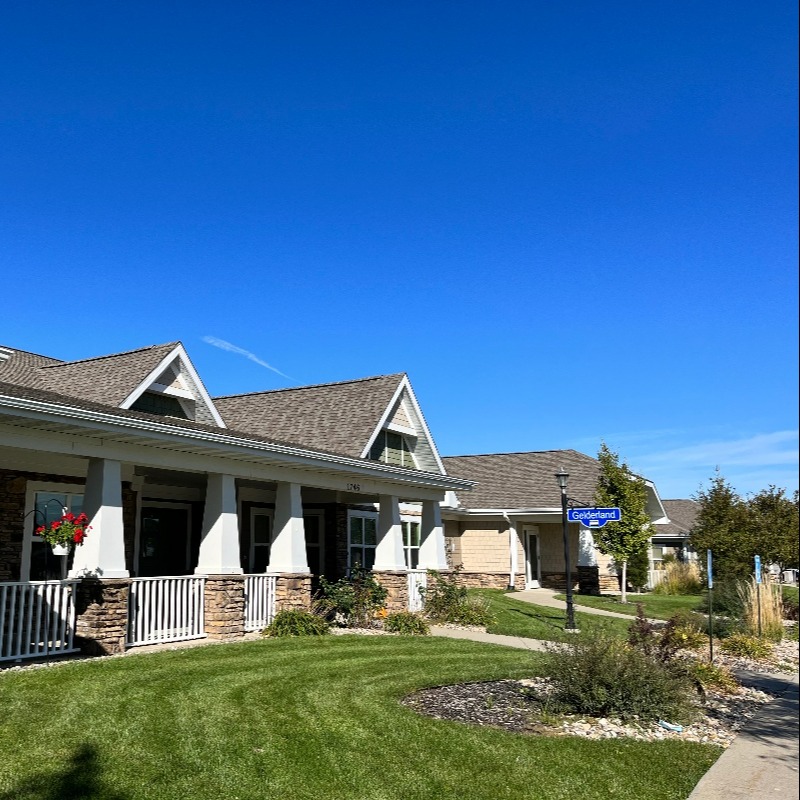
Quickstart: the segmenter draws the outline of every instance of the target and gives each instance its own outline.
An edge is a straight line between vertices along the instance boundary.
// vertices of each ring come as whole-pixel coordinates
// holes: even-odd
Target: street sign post
[[[762,578],[761,560],[760,555],[755,555],[754,560],[756,587],[757,613],[758,617],[758,631],[759,639],[762,635],[762,622],[760,596],[760,589]]]
[[[617,507],[612,507],[608,508],[580,508],[568,510],[568,520],[571,522],[577,522],[581,523],[586,527],[602,527],[609,522],[616,522],[621,520],[621,510]]]

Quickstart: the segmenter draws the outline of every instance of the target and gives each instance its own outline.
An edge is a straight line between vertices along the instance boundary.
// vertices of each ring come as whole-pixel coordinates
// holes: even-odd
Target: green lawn
[[[599,596],[573,595],[575,605],[581,605],[635,616],[637,612],[637,604],[642,603],[647,618],[658,619],[669,619],[675,612],[683,609],[694,610],[698,607],[703,599],[701,595],[675,595],[637,594],[628,593],[628,603],[624,604],[620,602],[619,596],[609,595]],[[560,599],[565,599],[565,595],[556,595]]]
[[[491,611],[496,621],[486,628],[489,633],[518,636],[553,641],[568,641],[574,634],[565,634],[566,612],[516,599],[512,593],[507,593],[502,590],[484,589],[486,590],[471,590],[474,594],[482,596],[489,601]],[[629,622],[580,612],[576,610],[575,621],[581,633],[602,630],[622,636],[626,636]]]
[[[580,739],[530,736],[425,718],[398,704],[402,696],[418,687],[532,674],[543,655],[469,642],[430,638],[352,637],[258,641],[67,664],[48,669],[0,673],[0,799],[7,800],[113,799],[284,800],[443,800],[621,798],[684,799],[721,751],[711,746],[680,742],[588,741]]]

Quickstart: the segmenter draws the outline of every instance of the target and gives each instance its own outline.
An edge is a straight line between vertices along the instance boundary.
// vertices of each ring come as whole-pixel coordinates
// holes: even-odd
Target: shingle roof
[[[43,381],[39,371],[41,367],[63,363],[57,359],[48,357],[17,349],[3,347],[2,350],[8,353],[8,357],[0,360],[0,381],[25,386],[43,387]]]
[[[0,381],[55,392],[59,394],[112,406],[118,406],[179,343],[173,342],[100,357],[68,362],[15,350],[6,362],[0,362]]]
[[[688,536],[696,523],[700,507],[696,501],[689,499],[673,499],[661,501],[670,520],[668,524],[656,526],[657,536],[671,535]]]
[[[449,475],[478,482],[470,492],[458,496],[460,504],[471,509],[559,508],[561,503],[560,489],[554,476],[562,466],[569,474],[568,495],[580,503],[592,504],[600,468],[598,460],[573,450],[553,450],[529,452],[447,457],[442,459]]]
[[[235,429],[251,431],[262,435],[313,449],[321,449],[352,457],[360,456],[404,377],[403,373],[356,380],[256,393],[212,398],[227,426]]]
[[[174,342],[96,358],[68,362],[42,367],[39,371],[44,381],[44,388],[64,394],[119,407],[125,399],[178,344]]]

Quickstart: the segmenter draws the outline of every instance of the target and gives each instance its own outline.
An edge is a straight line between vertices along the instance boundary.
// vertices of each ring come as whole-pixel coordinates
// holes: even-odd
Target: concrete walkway
[[[533,604],[562,610],[566,613],[566,601],[555,598],[560,592],[542,588],[518,591],[508,595],[512,598]],[[586,613],[600,616],[624,619],[631,622],[635,619],[635,615],[621,613],[580,605],[574,596],[573,601],[574,608],[577,613]],[[653,619],[649,622],[660,625],[664,625],[664,620],[657,620]],[[636,594],[628,594],[632,604],[636,603]]]
[[[798,779],[798,676],[772,675],[738,672],[737,677],[744,684],[779,696],[760,708],[756,715],[749,719],[735,739],[696,786],[687,800],[748,800],[772,797],[784,800],[800,800]],[[448,638],[465,639],[534,651],[547,650],[548,642],[527,638],[432,626],[431,634]],[[567,604],[554,598],[549,590],[528,590],[514,593],[514,597],[536,604],[565,609]],[[588,613],[631,619],[630,616],[582,607]]]

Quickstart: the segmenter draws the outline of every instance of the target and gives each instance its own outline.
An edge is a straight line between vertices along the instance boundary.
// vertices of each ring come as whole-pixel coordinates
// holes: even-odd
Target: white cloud
[[[251,352],[219,338],[211,336],[205,336],[201,339],[207,343],[222,350],[244,356],[248,359],[286,378],[291,379],[290,377]]]

